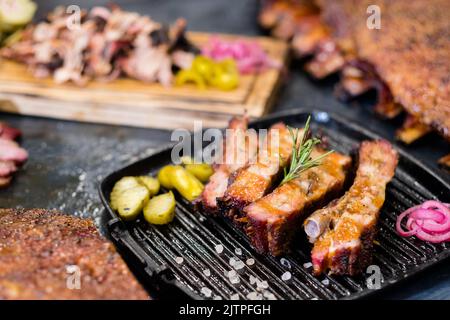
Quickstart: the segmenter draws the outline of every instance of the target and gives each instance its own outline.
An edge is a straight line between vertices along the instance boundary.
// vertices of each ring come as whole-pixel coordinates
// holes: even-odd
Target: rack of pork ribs
[[[397,132],[397,138],[406,144],[410,144],[434,130],[450,142],[450,2],[446,0],[437,0],[432,2],[415,0],[264,0],[259,15],[259,24],[277,37],[291,41],[293,50],[298,57],[306,59],[305,68],[314,78],[321,79],[336,73],[340,74],[340,83],[335,87],[338,98],[346,100],[359,96],[371,90],[377,90],[378,101],[374,108],[376,113],[387,119],[392,119],[405,111],[407,115],[403,125]],[[380,7],[381,21],[380,29],[368,28],[369,7],[374,5]],[[438,161],[443,165],[450,169],[450,154]]]
[[[0,122],[0,189],[7,187],[12,181],[12,176],[18,169],[27,159],[28,155],[27,151],[20,147],[16,140],[21,136],[21,132],[19,130],[12,127],[3,122]]]
[[[214,166],[215,171],[199,200],[202,209],[212,215],[221,215],[232,221],[235,226],[246,233],[255,249],[260,253],[278,256],[287,252],[292,245],[295,235],[301,231],[305,220],[305,231],[314,246],[312,257],[315,273],[319,274],[329,270],[333,273],[354,275],[360,273],[371,261],[375,231],[379,212],[384,202],[386,185],[392,179],[397,163],[397,153],[387,141],[382,140],[362,142],[359,152],[359,162],[355,180],[352,186],[342,198],[336,199],[342,194],[349,179],[352,163],[351,157],[334,151],[323,159],[320,165],[303,172],[293,180],[280,184],[280,180],[285,168],[289,165],[294,141],[291,130],[283,123],[277,123],[271,126],[266,135],[257,137],[256,147],[252,134],[245,137],[247,119],[232,119],[224,144],[223,159],[247,159],[240,164],[229,161]],[[314,159],[327,151],[323,148],[315,146],[311,155]],[[302,136],[304,131],[300,129],[297,133]],[[275,143],[271,143],[273,139],[277,139]]]

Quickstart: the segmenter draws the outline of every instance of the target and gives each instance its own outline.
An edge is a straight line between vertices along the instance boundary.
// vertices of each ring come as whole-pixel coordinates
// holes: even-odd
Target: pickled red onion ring
[[[235,60],[239,70],[243,74],[255,73],[263,71],[269,68],[280,68],[281,64],[270,58],[258,42],[251,41],[239,40],[233,41],[228,41],[222,40],[217,37],[211,37],[206,45],[202,49],[202,55],[206,56],[214,60],[218,61],[230,58]]]
[[[446,216],[442,213],[441,212],[428,209],[420,209],[420,208],[411,213],[411,217],[415,220],[433,220],[434,222],[441,223],[445,220],[446,220]]]
[[[396,222],[396,229],[399,234],[404,237],[415,236],[420,239],[429,242],[438,243],[450,241],[450,204],[441,202],[434,200],[429,200],[420,205],[410,208],[399,215]],[[407,217],[406,230],[402,228],[402,221]]]

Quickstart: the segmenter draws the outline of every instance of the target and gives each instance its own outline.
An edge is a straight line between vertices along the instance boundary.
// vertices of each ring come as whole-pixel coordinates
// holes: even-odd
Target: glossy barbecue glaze
[[[325,203],[337,195],[342,189],[351,161],[350,157],[338,153],[334,153],[327,156],[320,166],[305,171],[299,177],[280,186],[271,193],[246,207],[244,211],[248,218],[249,224],[247,231],[254,247],[261,253],[268,252],[275,256],[286,252],[296,231],[300,228],[301,223],[307,214]],[[315,150],[312,155],[313,158],[323,154],[324,150]]]
[[[358,273],[370,263],[376,224],[379,216],[379,212],[384,203],[386,186],[393,176],[397,165],[398,157],[397,153],[387,141],[379,140],[371,142],[367,141],[362,143],[359,153],[359,165],[354,183],[350,189],[343,197],[326,208],[317,211],[305,221],[305,230],[311,241],[315,241],[312,253],[312,261],[315,273],[319,274],[330,268],[332,273],[353,275]]]
[[[263,197],[271,188],[273,183],[278,177],[284,167],[288,164],[292,151],[293,138],[290,133],[286,125],[282,123],[277,123],[271,127],[258,153],[257,159],[252,163],[234,173],[232,181],[225,193],[223,197],[218,199],[219,205],[223,213],[236,220],[237,217],[240,222],[247,222],[241,211],[245,206]]]

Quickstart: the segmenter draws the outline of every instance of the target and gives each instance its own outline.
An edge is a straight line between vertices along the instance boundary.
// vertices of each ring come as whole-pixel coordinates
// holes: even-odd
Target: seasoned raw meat
[[[36,209],[26,210],[0,209],[0,299],[148,299],[148,295],[138,283],[112,245],[99,234],[92,221],[65,215],[52,211]],[[79,277],[79,281],[68,276]]]

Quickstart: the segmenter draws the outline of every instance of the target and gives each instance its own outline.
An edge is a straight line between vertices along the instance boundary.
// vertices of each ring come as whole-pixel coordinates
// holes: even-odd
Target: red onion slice
[[[419,208],[417,209],[416,209],[410,214],[411,218],[415,219],[416,220],[431,220],[437,223],[442,223],[445,221],[447,216],[443,213],[442,212],[428,209],[423,209]]]
[[[404,237],[408,237],[414,235],[417,231],[417,229],[414,229],[407,225],[407,227],[409,230],[410,231],[406,231],[402,229],[401,224],[402,220],[411,213],[414,208],[410,208],[398,216],[396,223],[396,229],[399,234]]]
[[[413,235],[422,240],[434,243],[438,243],[450,241],[450,205],[446,203],[442,203],[435,200],[429,200],[418,206],[415,206],[407,210],[399,215],[396,222],[396,229],[399,234],[404,237],[408,237]],[[407,216],[406,229],[405,231],[402,227],[402,222]]]
[[[230,58],[235,60],[241,74],[247,74],[260,72],[270,68],[279,68],[281,67],[280,63],[270,58],[258,42],[239,40],[235,41],[225,41],[213,36],[206,45],[202,49],[202,54],[214,60],[218,61]]]
[[[438,243],[445,242],[450,240],[450,231],[448,231],[445,233],[431,234],[422,229],[422,230],[419,229],[416,234],[417,237],[422,240],[433,243]]]

